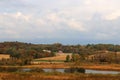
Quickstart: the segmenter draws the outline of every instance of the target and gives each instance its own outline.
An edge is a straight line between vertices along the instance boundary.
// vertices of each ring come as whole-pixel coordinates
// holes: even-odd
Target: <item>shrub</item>
[[[15,72],[19,70],[17,67],[0,67],[0,72]]]
[[[75,67],[77,68],[73,68],[65,69],[66,74],[67,73],[75,73],[73,72],[85,73],[85,69],[83,68],[79,68]]]
[[[33,68],[35,69],[31,69],[30,72],[44,72],[44,70],[39,68]]]

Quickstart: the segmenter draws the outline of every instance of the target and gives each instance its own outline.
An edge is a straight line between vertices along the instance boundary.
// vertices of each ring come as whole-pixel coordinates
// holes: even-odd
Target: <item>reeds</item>
[[[0,73],[0,80],[120,80],[120,75],[106,75],[96,74],[98,75],[92,74],[85,74],[73,73],[75,74],[67,73],[69,74],[65,73],[56,73],[58,72],[52,73],[37,73],[35,72],[31,73],[25,72],[27,73]]]

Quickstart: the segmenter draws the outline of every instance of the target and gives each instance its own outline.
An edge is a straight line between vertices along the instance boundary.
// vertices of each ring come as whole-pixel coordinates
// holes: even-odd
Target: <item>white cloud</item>
[[[83,32],[87,30],[83,27],[82,23],[77,21],[73,19],[67,21],[67,25],[72,29]]]
[[[119,10],[120,6],[119,5],[120,1],[118,0],[85,0],[85,4],[83,8],[84,10],[85,6],[88,10],[88,14],[90,10],[91,12],[92,10],[92,14],[90,15],[92,15],[97,12],[98,13],[100,13],[101,14],[103,19],[108,20],[114,20],[118,18],[119,16],[120,18],[120,13],[119,15],[120,11],[120,8]]]
[[[118,12],[111,12],[111,14],[106,15],[105,18],[107,20],[115,20],[119,18],[120,16],[120,11],[116,11]]]
[[[7,0],[6,1],[2,1],[2,5],[0,11],[0,36],[4,35],[3,37],[20,38],[32,38],[30,37],[39,38],[46,38],[67,37],[70,33],[71,35],[82,34],[86,34],[82,36],[85,36],[86,38],[90,36],[95,37],[92,39],[103,39],[101,38],[109,39],[113,38],[113,37],[118,35],[120,33],[118,30],[120,29],[119,26],[120,8],[120,4],[119,6],[120,1],[118,0],[68,0],[62,0],[58,1],[54,0],[48,1],[50,0],[34,0],[36,1],[30,0],[19,0],[14,2],[14,0],[12,2],[8,3],[6,3]],[[115,33],[116,34],[108,35],[111,33]],[[64,34],[66,34],[67,35],[62,35]],[[23,5],[22,7],[20,6]],[[100,15],[95,15],[98,14]],[[108,31],[109,28],[109,33]],[[77,35],[76,38],[78,37]]]

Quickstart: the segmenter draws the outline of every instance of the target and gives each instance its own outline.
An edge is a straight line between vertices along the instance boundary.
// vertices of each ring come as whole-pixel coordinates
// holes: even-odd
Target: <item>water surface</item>
[[[97,70],[85,69],[85,73],[87,74],[91,74],[89,73],[94,74],[120,74],[120,71],[109,71],[101,70]],[[65,73],[65,69],[42,69],[46,72],[51,72],[55,71],[63,73]]]
[[[88,74],[120,74],[120,71],[111,71],[101,70],[97,70],[85,69],[85,73]],[[41,69],[45,72],[52,72],[57,71],[58,72],[65,73],[65,70],[67,69],[61,69],[63,68],[59,69]],[[27,72],[31,70],[32,69],[23,69],[24,72]]]

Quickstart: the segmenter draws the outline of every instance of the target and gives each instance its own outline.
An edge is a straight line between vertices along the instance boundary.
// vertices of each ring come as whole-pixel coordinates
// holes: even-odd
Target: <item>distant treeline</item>
[[[90,55],[95,54],[99,51],[103,51],[118,52],[120,51],[120,45],[106,44],[95,44],[79,45],[64,45],[59,43],[49,44],[33,44],[29,43],[17,42],[2,42],[4,43],[0,43],[0,54],[8,54],[12,57],[11,58],[8,62],[8,60],[4,60],[4,58],[1,62],[0,60],[0,64],[19,64],[23,65],[25,64],[29,64],[32,59],[40,58],[45,57],[50,57],[56,55],[53,53],[57,52],[62,51],[60,52],[69,53],[74,53],[72,54],[76,53],[81,54],[79,55],[83,57],[82,58],[87,55],[87,56]]]
[[[59,43],[49,44],[33,44],[29,43],[15,42],[2,42],[4,43],[0,43],[0,53],[6,54],[10,54],[12,57],[16,56],[14,57],[19,57],[23,55],[33,56],[34,58],[47,56],[53,56],[53,54],[51,55],[51,54],[45,54],[45,52],[44,50],[50,50],[48,51],[54,52],[63,51],[61,52],[67,53],[71,53],[86,54],[84,53],[91,54],[95,52],[93,51],[99,51],[103,50],[115,52],[119,52],[120,50],[120,45],[106,44],[95,44],[79,45],[63,45]],[[46,51],[46,53],[48,52]],[[49,52],[47,53],[51,53]]]

